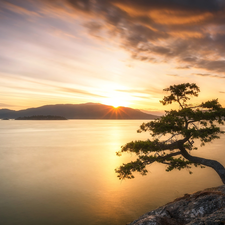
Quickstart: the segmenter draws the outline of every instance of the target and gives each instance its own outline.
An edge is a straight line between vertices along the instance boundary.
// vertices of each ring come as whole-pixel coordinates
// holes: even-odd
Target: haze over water
[[[222,184],[217,174],[212,170],[207,168],[203,169],[197,168],[191,169],[194,173],[190,176],[187,170],[179,171],[165,172],[164,165],[155,164],[151,165],[149,175],[142,177],[137,174],[135,179],[120,181],[113,170],[123,163],[132,160],[132,155],[126,154],[121,157],[116,156],[115,152],[120,150],[120,146],[130,141],[149,138],[148,134],[137,134],[136,130],[143,121],[139,120],[79,120],[57,121],[11,121],[0,121],[0,196],[0,212],[1,224],[8,225],[16,225],[20,224],[27,225],[60,225],[69,224],[112,225],[125,224],[135,219],[141,215],[172,200],[185,194]],[[225,164],[225,154],[223,150],[225,140],[223,137],[209,144],[197,151],[193,151],[192,154],[215,159]]]
[[[171,85],[186,83],[195,83],[201,91],[198,97],[188,102],[195,106],[216,98],[225,109],[225,31],[225,1],[217,0],[180,1],[174,0],[132,0],[126,1],[110,0],[0,0],[0,109],[18,110],[46,105],[67,104],[100,103],[116,107],[121,106],[130,107],[161,116],[165,110],[178,109],[179,105],[163,105],[159,102],[169,93],[162,91]],[[189,175],[188,171],[173,171],[167,174],[163,165],[152,164],[148,176],[143,177],[138,174],[134,180],[119,181],[115,173],[115,168],[133,159],[131,155],[116,156],[115,152],[123,145],[132,140],[149,138],[148,134],[136,134],[137,130],[142,121],[100,120],[37,121],[0,121],[0,225],[68,225],[73,224],[84,225],[115,225],[124,224],[135,219],[142,214],[187,193],[222,184],[217,174],[211,169],[193,168],[194,175]],[[225,165],[224,148],[225,141],[224,137],[191,154],[216,159]]]

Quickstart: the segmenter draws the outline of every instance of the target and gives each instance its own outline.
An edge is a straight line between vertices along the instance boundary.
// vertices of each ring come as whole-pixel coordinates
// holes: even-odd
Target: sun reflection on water
[[[3,224],[30,224],[34,225],[45,224],[88,224],[92,225],[97,224],[110,225],[125,224],[144,213],[178,197],[185,193],[190,193],[211,186],[218,186],[220,181],[211,169],[195,170],[192,176],[186,171],[173,171],[166,174],[164,165],[152,164],[148,176],[143,177],[137,174],[133,180],[120,181],[115,172],[115,168],[133,159],[134,155],[126,154],[120,157],[116,156],[116,152],[120,150],[121,146],[133,140],[150,138],[147,133],[137,134],[136,130],[143,121],[135,120],[72,120],[63,122],[11,121],[1,121],[0,131],[1,143],[0,175],[1,181],[0,187],[2,198],[0,216]],[[223,151],[224,139],[217,142],[215,150],[219,149],[217,156],[214,151],[210,151],[215,145],[199,150],[199,154],[212,154],[221,161],[225,159]]]

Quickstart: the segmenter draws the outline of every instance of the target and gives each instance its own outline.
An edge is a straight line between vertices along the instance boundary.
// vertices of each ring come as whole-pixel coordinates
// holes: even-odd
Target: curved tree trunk
[[[191,156],[186,150],[183,145],[181,146],[179,146],[179,148],[183,157],[190,161],[194,163],[198,163],[203,165],[206,166],[213,168],[217,173],[220,177],[224,185],[225,183],[225,169],[222,164],[221,164],[215,160],[212,160],[199,157]]]

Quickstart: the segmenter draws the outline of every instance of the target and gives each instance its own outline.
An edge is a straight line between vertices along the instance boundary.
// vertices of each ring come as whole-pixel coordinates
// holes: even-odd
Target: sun
[[[124,105],[116,101],[110,101],[112,102],[108,105],[114,106],[112,107],[117,108],[121,106],[125,106]]]
[[[129,102],[122,98],[118,97],[113,97],[109,98],[106,98],[103,102],[103,104],[109,105],[115,107],[113,108],[117,108],[121,106],[126,107],[129,105]]]

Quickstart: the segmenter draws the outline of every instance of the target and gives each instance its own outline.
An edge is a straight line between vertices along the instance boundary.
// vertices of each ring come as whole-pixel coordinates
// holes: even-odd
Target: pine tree
[[[199,139],[202,147],[207,143],[219,138],[224,133],[219,126],[224,124],[225,114],[225,109],[219,104],[218,99],[205,102],[195,106],[188,104],[190,97],[197,97],[200,90],[196,84],[184,83],[185,84],[174,85],[163,90],[170,93],[169,95],[164,97],[160,102],[164,105],[175,103],[179,103],[179,109],[167,111],[165,115],[153,121],[142,124],[137,132],[149,132],[151,139],[144,141],[132,141],[123,146],[117,154],[119,157],[123,152],[134,153],[138,156],[136,160],[122,165],[116,169],[119,179],[134,178],[133,172],[139,172],[143,175],[146,175],[148,171],[146,167],[155,162],[161,163],[166,165],[166,171],[171,171],[174,169],[182,170],[181,169],[187,168],[191,174],[190,168],[193,166],[202,168],[206,166],[214,169],[220,177],[223,183],[225,184],[225,168],[217,161],[194,156],[191,154],[193,150],[197,150],[195,142]],[[168,137],[169,134],[169,138],[159,141],[164,136]]]

